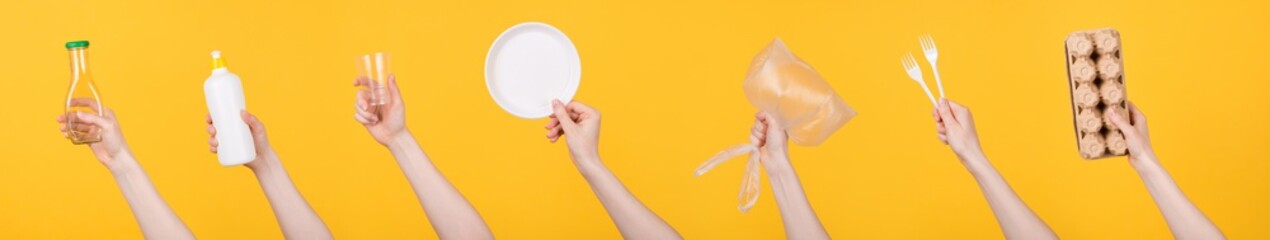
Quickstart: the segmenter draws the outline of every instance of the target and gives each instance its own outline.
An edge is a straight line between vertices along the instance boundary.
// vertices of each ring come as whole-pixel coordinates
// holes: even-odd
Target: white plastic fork
[[[933,105],[937,106],[935,99],[932,94],[927,85],[924,81],[920,67],[910,52],[905,56],[902,57],[901,62],[907,73],[910,78],[920,84],[923,89]]]
[[[945,97],[945,95],[940,76],[937,66],[936,61],[937,63],[938,52],[935,43],[928,33],[927,35],[919,36],[919,41],[921,44],[927,60],[931,66],[933,71],[937,86],[941,99]]]

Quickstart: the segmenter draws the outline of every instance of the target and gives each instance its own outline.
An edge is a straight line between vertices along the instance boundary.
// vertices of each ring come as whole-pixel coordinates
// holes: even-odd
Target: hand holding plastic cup
[[[389,66],[389,54],[380,52],[368,54],[357,57],[357,66],[359,73],[358,78],[359,86],[361,86],[360,95],[367,99],[368,106],[364,106],[368,112],[374,113],[378,113],[379,107],[386,104],[389,99],[388,90],[388,78],[392,73]]]

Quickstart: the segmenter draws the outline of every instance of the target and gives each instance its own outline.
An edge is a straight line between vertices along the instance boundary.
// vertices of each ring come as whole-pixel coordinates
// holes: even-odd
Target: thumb
[[[395,104],[401,104],[402,100],[397,83],[395,79],[395,75],[388,75],[388,92],[392,95],[390,99],[393,99]]]
[[[563,129],[567,135],[572,133],[576,127],[576,123],[574,119],[569,115],[568,111],[563,103],[559,100],[552,100],[551,104],[553,109],[553,113],[562,126],[562,130]]]
[[[108,124],[105,118],[102,117],[95,114],[83,112],[77,112],[74,112],[76,120],[91,125],[104,129]]]
[[[245,110],[242,110],[241,113],[242,120],[248,125],[253,136],[259,137],[260,136],[264,136],[265,132],[264,125],[253,115],[249,113]]]

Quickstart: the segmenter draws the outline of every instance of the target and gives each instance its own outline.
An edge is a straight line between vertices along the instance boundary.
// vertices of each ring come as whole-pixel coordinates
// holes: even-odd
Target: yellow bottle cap
[[[214,69],[225,68],[226,66],[225,60],[222,58],[221,53],[219,50],[215,50],[211,52],[212,58],[212,67],[213,71]]]

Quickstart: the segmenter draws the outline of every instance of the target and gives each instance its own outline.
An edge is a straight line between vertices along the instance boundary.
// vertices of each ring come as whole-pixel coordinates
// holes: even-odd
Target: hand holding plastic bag
[[[761,111],[766,112],[777,119],[792,140],[799,145],[810,146],[819,145],[858,113],[846,104],[823,78],[815,70],[792,53],[778,37],[754,58],[744,83],[744,89],[750,102]],[[696,171],[697,176],[703,175],[718,164],[743,154],[750,154],[739,195],[739,209],[744,213],[758,200],[761,155],[757,143],[757,139],[751,139],[751,143],[738,145],[720,152],[698,167]]]

